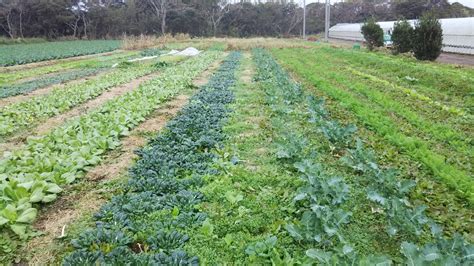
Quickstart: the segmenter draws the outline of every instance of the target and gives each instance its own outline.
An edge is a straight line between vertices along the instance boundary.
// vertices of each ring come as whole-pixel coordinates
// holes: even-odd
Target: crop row
[[[451,188],[458,195],[464,198],[470,203],[474,202],[474,184],[468,173],[469,158],[473,157],[466,140],[461,137],[462,133],[453,132],[449,128],[445,130],[443,125],[438,125],[434,124],[429,127],[436,131],[429,132],[422,128],[417,128],[417,130],[422,131],[425,136],[418,136],[410,132],[404,132],[406,125],[401,128],[400,123],[406,119],[394,120],[393,111],[387,114],[385,109],[376,106],[378,103],[362,100],[348,87],[342,83],[347,83],[346,78],[342,81],[336,80],[335,76],[341,76],[337,73],[314,75],[314,71],[322,66],[309,62],[304,59],[298,60],[294,55],[291,58],[288,56],[281,57],[291,61],[291,67],[306,80],[332,98],[338,101],[348,110],[352,112],[365,124],[389,143],[397,147],[414,159],[423,163],[431,172],[435,177],[440,179],[445,184]],[[440,145],[431,141],[431,137],[446,140],[441,145],[451,146],[463,153],[451,151],[445,148],[441,152],[438,150]],[[419,121],[414,112],[404,114],[405,118],[411,115],[410,121]],[[299,57],[303,58],[306,55],[300,53]],[[457,164],[458,160],[467,164]],[[393,108],[397,108],[400,104],[395,104]],[[443,154],[450,154],[452,158]],[[359,83],[359,88],[364,88]],[[306,62],[301,64],[301,60]]]
[[[130,171],[130,179],[123,189],[124,193],[115,197],[95,215],[96,227],[84,232],[71,243],[77,249],[64,260],[64,265],[91,264],[98,265],[198,265],[198,257],[192,257],[182,250],[189,237],[183,231],[206,224],[206,214],[199,211],[195,206],[203,200],[203,195],[196,189],[204,184],[203,176],[215,174],[216,170],[211,165],[216,156],[211,150],[221,143],[225,136],[222,130],[223,124],[230,110],[225,106],[234,100],[231,89],[235,82],[235,73],[240,61],[240,53],[232,52],[219,69],[182,110],[178,116],[168,123],[166,129],[139,152],[140,158]]]
[[[51,76],[41,77],[37,79],[21,83],[8,86],[0,86],[0,98],[4,98],[21,94],[25,94],[44,87],[65,82],[68,81],[96,74],[106,69],[102,68],[89,68],[83,69],[69,71],[61,73]]]
[[[139,52],[135,51],[128,51],[126,52],[114,53],[110,55],[101,56],[57,62],[53,64],[45,64],[47,65],[28,68],[10,69],[0,69],[0,86],[5,86],[16,83],[19,81],[26,79],[32,79],[50,74],[86,68],[92,68],[109,67],[118,62],[124,61],[127,59],[138,56]]]
[[[205,53],[200,56],[189,60],[180,65],[164,70],[162,76],[144,83],[134,90],[107,102],[100,108],[68,122],[43,136],[29,139],[25,147],[12,153],[0,162],[0,226],[2,235],[14,233],[23,240],[29,236],[29,224],[35,220],[39,204],[51,202],[55,200],[63,185],[68,184],[80,177],[91,167],[99,163],[103,154],[107,151],[115,148],[120,145],[120,138],[126,135],[161,103],[192,85],[192,79],[206,68],[218,57],[218,53]]]
[[[32,98],[28,100],[6,106],[0,109],[0,136],[11,134],[19,129],[27,127],[41,120],[64,112],[75,106],[98,96],[107,90],[115,86],[129,82],[139,77],[155,72],[160,65],[155,65],[148,63],[143,64],[133,64],[120,68],[115,69],[110,72],[100,76],[92,78],[86,81],[75,84],[69,84],[63,88],[58,88],[45,95]]]
[[[268,54],[258,49],[254,54],[257,64],[257,80],[266,84],[268,97],[271,107],[282,117],[297,111],[301,104],[308,106],[307,120],[330,143],[330,150],[337,156],[344,155],[341,161],[353,169],[365,183],[369,184],[366,189],[366,197],[380,208],[386,216],[388,222],[387,233],[393,237],[401,232],[418,237],[426,229],[431,230],[433,242],[421,247],[409,242],[402,242],[400,250],[409,265],[420,265],[424,263],[459,264],[472,262],[474,246],[457,234],[451,239],[443,238],[441,227],[423,213],[426,207],[414,205],[410,201],[408,195],[415,183],[400,177],[395,169],[387,169],[377,163],[375,154],[372,150],[365,148],[360,140],[353,139],[357,129],[354,125],[343,125],[330,117],[324,106],[324,101],[306,95]],[[277,155],[288,163],[288,166],[300,174],[305,183],[299,190],[294,202],[303,202],[302,217],[297,222],[287,225],[288,232],[297,241],[314,246],[306,251],[306,255],[318,263],[328,264],[381,263],[392,263],[388,255],[376,255],[364,256],[357,252],[351,243],[346,240],[343,228],[351,222],[351,212],[344,209],[345,204],[351,200],[351,188],[344,179],[325,169],[323,165],[314,162],[314,152],[306,152],[308,139],[293,132],[286,132],[287,128],[283,122],[275,121],[274,126],[282,131],[284,135],[292,135],[279,144],[281,150]]]
[[[74,41],[52,42],[25,44],[9,45],[0,47],[0,66],[9,66],[54,59],[58,59],[70,57],[100,53],[112,51],[118,49],[121,43],[120,41],[112,40],[96,40],[94,41]]]
[[[456,102],[462,102],[463,95],[469,94],[472,90],[474,79],[474,70],[467,68],[457,68],[447,64],[421,64],[412,59],[395,56],[388,56],[382,53],[369,53],[361,51],[352,51],[345,49],[340,49],[325,48],[315,53],[326,53],[333,61],[341,61],[345,66],[350,65],[363,71],[384,79],[396,84],[407,86],[436,100],[443,101],[456,99]]]

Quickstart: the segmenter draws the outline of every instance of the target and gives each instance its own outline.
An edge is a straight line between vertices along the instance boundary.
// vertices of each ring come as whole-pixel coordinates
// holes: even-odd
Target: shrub
[[[384,42],[383,36],[384,34],[382,29],[376,22],[374,18],[372,18],[365,22],[361,29],[363,35],[366,41],[367,47],[369,50],[373,50],[376,46],[377,47],[383,46]]]
[[[414,32],[413,45],[413,49],[415,57],[420,60],[429,60],[433,61],[440,55],[442,46],[442,30],[441,25],[438,19],[433,15],[433,14],[429,13],[422,16],[415,26]]]
[[[412,42],[414,31],[414,30],[410,23],[405,19],[396,22],[393,29],[392,36],[393,46],[396,52],[401,53],[406,53],[412,50]]]

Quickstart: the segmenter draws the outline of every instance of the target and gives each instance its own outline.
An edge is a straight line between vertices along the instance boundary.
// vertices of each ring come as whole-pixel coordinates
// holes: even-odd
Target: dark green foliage
[[[415,57],[419,60],[428,60],[432,61],[436,60],[441,53],[443,36],[441,25],[438,19],[431,13],[426,13],[428,14],[423,15],[415,26],[414,32],[413,45],[413,49]]]
[[[0,98],[4,98],[21,94],[25,94],[44,87],[65,82],[88,76],[93,75],[105,70],[104,68],[85,68],[87,69],[74,70],[56,74],[57,75],[42,77],[34,80],[8,86],[0,87]]]
[[[230,111],[226,106],[234,100],[231,89],[235,82],[235,72],[239,64],[240,53],[234,52],[229,55],[220,68],[211,78],[208,84],[202,87],[200,91],[190,99],[190,103],[184,107],[178,116],[168,123],[165,131],[154,139],[145,147],[138,152],[140,158],[130,171],[130,180],[124,188],[124,194],[116,196],[95,215],[97,227],[80,235],[78,239],[73,240],[72,245],[77,249],[63,261],[65,265],[91,264],[108,265],[197,265],[198,259],[181,250],[189,238],[186,234],[180,233],[186,229],[201,226],[207,216],[195,207],[203,201],[203,195],[195,189],[205,184],[201,176],[218,173],[211,165],[216,155],[210,151],[219,146],[225,137],[222,130],[223,124]]]
[[[105,40],[85,41],[81,40],[79,41],[72,41],[52,42],[36,43],[12,45],[4,46],[0,47],[0,66],[9,66],[47,60],[58,59],[84,55],[100,53],[112,51],[118,49],[122,42],[115,40]]]
[[[162,54],[162,50],[155,48],[150,48],[146,49],[140,52],[140,55],[145,57],[152,56],[158,56]]]
[[[368,19],[363,25],[361,29],[363,35],[366,42],[367,47],[369,50],[373,50],[376,46],[377,47],[383,46],[384,42],[384,33],[381,27],[377,24],[375,19],[373,18]]]
[[[161,61],[157,62],[155,65],[154,63],[154,67],[160,69],[158,68],[162,68],[167,67],[171,65],[171,63],[164,61]]]
[[[404,20],[398,21],[395,23],[392,34],[393,47],[396,52],[399,53],[406,53],[411,51],[412,49],[412,42],[414,34],[414,30],[410,23],[405,19]]]

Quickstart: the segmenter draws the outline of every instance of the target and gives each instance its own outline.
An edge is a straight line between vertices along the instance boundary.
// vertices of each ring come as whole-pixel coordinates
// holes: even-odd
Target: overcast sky
[[[452,3],[457,2],[458,2],[464,5],[469,7],[474,8],[474,0],[447,0]],[[326,1],[324,0],[306,0],[306,3],[318,2],[323,3]],[[339,0],[331,0],[331,3],[341,1]],[[304,0],[299,0],[302,5],[303,1]]]

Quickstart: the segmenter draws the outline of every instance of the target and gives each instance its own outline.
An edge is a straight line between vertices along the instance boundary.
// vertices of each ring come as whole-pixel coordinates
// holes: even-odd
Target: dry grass
[[[221,42],[225,42],[227,50],[250,50],[258,47],[271,49],[272,48],[309,48],[314,47],[309,43],[300,39],[293,39],[271,38],[265,38],[259,37],[261,38],[238,39],[240,38],[216,38],[216,41]]]
[[[122,49],[127,50],[135,50],[147,48],[152,47],[158,47],[162,46],[167,43],[174,42],[179,42],[186,41],[191,39],[189,35],[180,33],[175,35],[167,34],[158,37],[153,35],[144,35],[142,34],[138,36],[130,36],[124,35],[122,38]]]
[[[122,49],[131,50],[142,49],[150,47],[180,49],[192,46],[202,50],[205,50],[214,47],[229,51],[236,50],[250,50],[257,47],[266,48],[310,48],[314,46],[311,43],[300,39],[266,38],[261,37],[255,38],[248,38],[244,39],[238,38],[190,38],[190,36],[186,34],[177,34],[175,35],[167,34],[159,37],[143,35],[137,36],[124,36]]]

